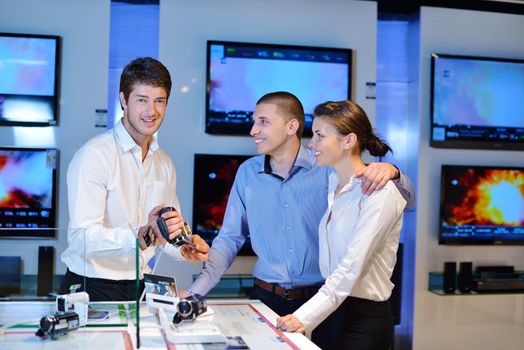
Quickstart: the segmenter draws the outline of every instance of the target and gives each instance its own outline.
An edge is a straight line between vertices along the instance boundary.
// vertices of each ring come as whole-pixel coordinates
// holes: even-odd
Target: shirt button
[[[284,208],[287,208],[288,207],[288,203],[286,202],[283,203]]]
[[[286,230],[290,231],[288,230],[290,230],[290,226],[286,226]]]

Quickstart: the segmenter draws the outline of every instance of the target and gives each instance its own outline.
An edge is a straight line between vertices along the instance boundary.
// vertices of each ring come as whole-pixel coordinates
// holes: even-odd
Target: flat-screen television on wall
[[[229,196],[235,177],[238,167],[246,160],[253,156],[241,155],[225,155],[203,154],[195,154],[194,159],[194,181],[193,204],[193,232],[199,234],[211,247],[213,239],[218,235],[221,228]],[[249,236],[239,252],[239,255],[254,255],[251,246]]]
[[[443,165],[441,176],[440,216],[439,239],[439,244],[506,244],[510,245],[524,244],[524,168],[510,167],[466,166]]]
[[[267,93],[278,91],[288,91],[297,96],[302,103],[305,111],[305,136],[311,136],[312,114],[315,106],[329,100],[342,100],[351,98],[352,51],[348,49],[314,47],[214,41],[207,41],[206,131],[212,134],[248,135],[252,124],[252,114],[258,99]]]
[[[524,91],[524,60],[450,55],[444,54],[432,54],[431,93],[431,138],[430,145],[434,147],[453,148],[519,150],[524,150]]]
[[[0,238],[12,237],[19,238],[55,238],[56,224],[57,175],[58,151],[54,149],[20,148],[12,148],[0,147]]]
[[[60,36],[0,33],[0,125],[44,126],[57,124],[58,116],[60,57]]]

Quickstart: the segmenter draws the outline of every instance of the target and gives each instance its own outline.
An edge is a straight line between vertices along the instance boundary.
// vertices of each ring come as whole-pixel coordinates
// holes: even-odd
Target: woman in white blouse
[[[388,300],[394,287],[390,279],[395,264],[404,207],[406,203],[394,184],[389,180],[384,188],[368,196],[361,192],[360,180],[353,175],[366,166],[361,157],[363,151],[368,150],[371,155],[380,157],[391,151],[390,147],[376,136],[369,120],[361,107],[351,101],[325,102],[314,109],[313,137],[309,146],[314,150],[318,166],[334,166],[335,172],[331,174],[329,181],[328,208],[319,225],[320,269],[326,281],[317,294],[291,315],[287,315],[277,320],[277,327],[285,331],[296,332],[310,331],[328,317],[333,329],[333,349],[389,349],[393,334],[393,320]]]

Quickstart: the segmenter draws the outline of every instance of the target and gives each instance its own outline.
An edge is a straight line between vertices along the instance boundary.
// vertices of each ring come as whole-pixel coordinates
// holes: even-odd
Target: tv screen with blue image
[[[207,41],[206,133],[248,136],[252,123],[252,114],[259,98],[268,93],[278,91],[287,91],[297,96],[303,104],[306,122],[304,135],[311,136],[312,114],[315,106],[323,102],[349,99],[351,95],[351,73],[352,53],[350,49],[323,48],[315,47],[226,42],[221,41]]]
[[[439,243],[444,244],[524,244],[524,168],[509,167],[466,166],[442,165]]]
[[[35,126],[56,125],[58,110],[59,44],[60,38],[56,36],[0,33],[0,125],[28,125]]]
[[[456,148],[472,148],[520,150],[524,149],[524,84],[524,60],[491,58],[437,54],[432,54],[432,60],[431,113],[432,117],[431,138],[431,146],[435,147]]]

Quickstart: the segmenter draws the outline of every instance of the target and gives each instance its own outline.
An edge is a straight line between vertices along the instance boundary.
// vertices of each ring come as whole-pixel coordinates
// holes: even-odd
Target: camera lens
[[[40,327],[42,330],[42,331],[47,333],[48,332],[54,328],[54,323],[55,325],[56,321],[53,316],[49,316],[47,317],[42,317],[40,321]]]
[[[175,237],[173,241],[174,241],[174,245],[179,247],[187,243],[188,242],[188,238],[186,234],[183,231],[181,234]]]
[[[190,315],[192,311],[192,306],[190,302],[186,300],[181,300],[178,304],[178,312],[182,317],[186,317]]]

